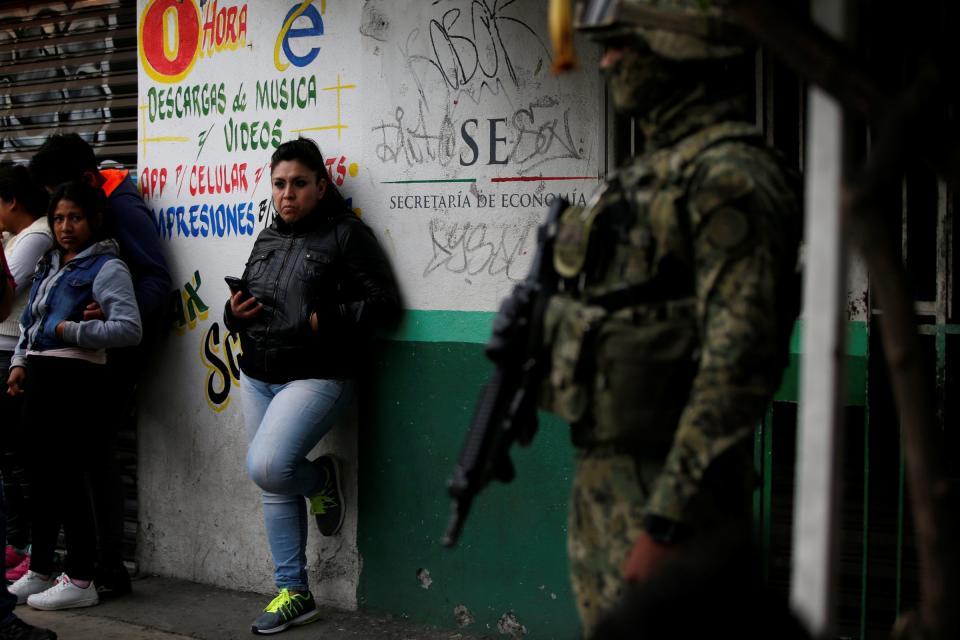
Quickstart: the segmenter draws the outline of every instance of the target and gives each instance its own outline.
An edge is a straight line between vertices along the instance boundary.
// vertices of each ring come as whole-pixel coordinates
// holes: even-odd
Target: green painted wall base
[[[496,634],[498,620],[509,611],[527,628],[529,638],[569,638],[577,636],[578,623],[566,571],[566,515],[573,456],[566,425],[541,413],[541,428],[531,448],[514,451],[517,479],[510,485],[493,484],[475,502],[459,545],[450,551],[439,545],[450,510],[445,488],[474,408],[478,389],[492,371],[479,344],[407,342],[386,342],[379,362],[377,387],[361,398],[358,543],[362,560],[359,594],[360,606],[456,629],[455,608],[462,604],[476,621],[463,630]]]
[[[491,485],[475,502],[459,546],[449,551],[439,545],[450,512],[445,487],[472,415],[480,386],[489,378],[492,368],[482,353],[494,314],[475,313],[411,311],[402,327],[383,344],[375,372],[376,388],[367,386],[361,400],[360,430],[358,543],[363,562],[358,596],[363,607],[455,629],[459,625],[454,610],[463,605],[475,621],[464,630],[496,634],[498,619],[512,611],[532,639],[577,637],[579,627],[566,570],[566,518],[573,453],[566,424],[541,413],[541,429],[530,449],[514,449],[517,478],[511,485]],[[863,405],[866,373],[866,324],[850,322],[847,344],[848,404]],[[801,325],[798,321],[790,349],[790,363],[776,399],[796,403],[798,396]]]

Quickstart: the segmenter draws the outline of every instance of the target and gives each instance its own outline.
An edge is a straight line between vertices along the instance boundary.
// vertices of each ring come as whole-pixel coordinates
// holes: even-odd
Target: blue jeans
[[[275,580],[277,588],[304,591],[309,589],[306,568],[306,548],[308,515],[304,498],[319,492],[323,481],[320,470],[305,457],[329,430],[348,403],[352,394],[352,380],[302,379],[280,384],[268,383],[243,375],[240,386],[249,445],[246,463],[249,476],[261,489],[266,530],[275,568]]]

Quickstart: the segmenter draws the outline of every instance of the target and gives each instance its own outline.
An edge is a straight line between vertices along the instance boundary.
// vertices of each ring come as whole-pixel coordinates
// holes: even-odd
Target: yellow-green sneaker
[[[321,490],[316,494],[309,497],[311,513],[315,516],[320,533],[325,536],[333,536],[340,530],[345,516],[342,491],[340,481],[339,463],[336,458],[330,455],[325,455],[318,458],[313,462],[320,468],[322,481]]]
[[[283,588],[264,610],[262,614],[253,622],[251,630],[254,634],[269,634],[278,633],[292,626],[306,624],[319,618],[319,612],[311,593],[291,593],[287,588]]]

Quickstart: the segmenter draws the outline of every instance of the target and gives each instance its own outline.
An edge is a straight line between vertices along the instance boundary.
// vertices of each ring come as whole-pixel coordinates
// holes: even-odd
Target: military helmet
[[[646,43],[655,54],[673,60],[694,60],[732,57],[746,52],[749,41],[744,32],[729,20],[713,0],[580,0],[576,6],[574,27],[589,37],[602,41],[637,38]]]

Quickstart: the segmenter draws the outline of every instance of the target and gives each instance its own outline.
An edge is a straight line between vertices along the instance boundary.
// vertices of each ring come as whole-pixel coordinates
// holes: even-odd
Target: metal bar
[[[869,596],[870,562],[869,546],[870,542],[870,461],[869,374],[866,385],[868,401],[864,405],[863,470],[863,499],[861,574],[860,623],[860,640],[866,640],[867,613]],[[869,352],[866,359],[869,363]]]
[[[768,407],[764,420],[765,427],[763,433],[764,474],[763,479],[763,499],[762,512],[763,516],[761,546],[764,559],[762,570],[763,584],[769,584],[771,551],[772,531],[773,476],[774,472],[773,431],[773,417],[774,413],[773,404]]]
[[[774,71],[775,60],[771,59],[764,66],[764,103],[765,101],[764,135],[765,139],[769,145],[775,146],[775,121],[774,98],[775,78]]]
[[[914,306],[916,314],[919,315],[937,317],[937,301],[916,301]]]
[[[137,145],[128,141],[102,144],[94,144],[94,149],[98,158],[105,158],[109,156],[118,156],[116,157],[128,156],[133,159],[130,164],[126,164],[127,168],[131,168],[135,166],[135,161],[137,150]],[[36,151],[36,147],[29,147],[22,150],[0,151],[0,160],[9,160],[15,162],[27,162],[32,158]]]
[[[754,77],[755,118],[755,125],[759,131],[763,131],[764,117],[764,69],[766,63],[764,49],[758,49],[755,54]]]
[[[946,332],[942,324],[938,324],[936,328],[935,337],[936,363],[936,392],[936,401],[937,423],[942,430],[945,426],[946,382],[947,371],[946,354]]]
[[[901,222],[902,226],[901,233],[901,259],[903,264],[907,265],[908,255],[908,233],[909,229],[908,220],[908,187],[906,177],[904,177],[901,186]]]
[[[763,449],[764,432],[766,428],[765,420],[761,419],[754,431],[754,464],[757,475],[762,479],[753,492],[753,539],[755,548],[762,549],[763,533],[762,529],[764,520],[763,513],[765,483],[763,480],[765,476]],[[769,558],[764,554],[761,558],[764,574],[766,576],[766,568]]]
[[[793,538],[795,547],[792,566],[791,606],[815,637],[831,636],[835,618],[837,513],[838,507],[838,469],[840,457],[845,385],[845,360],[847,272],[844,219],[840,211],[843,168],[843,116],[841,106],[820,89],[810,90],[808,141],[809,160],[806,181],[805,235],[807,255],[804,276],[804,350],[801,368],[801,394],[795,512]],[[839,36],[844,32],[847,4],[845,0],[813,0],[812,15],[822,26]]]
[[[801,173],[805,170],[806,121],[806,108],[807,92],[804,83],[798,79],[799,88],[798,93],[798,137],[799,135],[798,148],[799,155],[798,162],[798,168]]]
[[[954,281],[953,277],[954,271],[954,242],[953,217],[954,213],[953,206],[953,195],[942,181],[940,183],[943,187],[945,191],[944,196],[944,203],[945,207],[943,228],[944,232],[944,240],[946,256],[946,285],[945,289],[946,303],[946,322],[954,318]]]
[[[938,332],[942,332],[947,335],[960,335],[960,325],[956,324],[936,325],[926,324],[924,325],[918,325],[917,330],[922,335],[929,335],[936,336]]]
[[[110,38],[118,39],[127,38],[136,38],[136,20],[130,20],[106,25],[100,25],[95,28],[78,30],[65,34],[44,34],[36,37],[0,39],[0,53],[19,52],[90,42],[96,42]]]
[[[937,422],[942,429],[945,423],[946,383],[947,368],[946,363],[946,333],[941,329],[948,319],[948,307],[950,298],[948,288],[949,275],[950,247],[952,243],[948,205],[947,184],[941,179],[937,180],[936,271],[936,322],[938,329],[935,339],[936,359],[935,385]]]
[[[896,544],[896,555],[895,612],[895,618],[900,616],[902,609],[903,552],[904,536],[905,496],[905,456],[903,450],[903,435],[901,431],[900,444],[901,452],[899,458],[898,483],[897,521]]]
[[[135,11],[134,7],[124,7],[121,2],[106,8],[98,8],[94,10],[84,9],[73,11],[63,11],[39,17],[32,13],[28,14],[20,14],[7,18],[0,18],[0,30],[6,31],[66,23],[73,23],[100,18],[120,15],[125,11]]]
[[[136,62],[137,50],[135,46],[115,47],[78,55],[62,54],[53,55],[22,63],[14,62],[5,64],[5,70],[8,76],[15,76],[21,73],[65,66],[72,67],[101,63],[116,60]]]
[[[19,126],[7,129],[0,129],[0,135],[13,131],[17,132],[17,137],[21,139],[33,137],[44,137],[58,133],[90,133],[102,130],[123,131],[137,132],[137,117],[121,117],[108,118],[105,122],[102,118],[84,121],[71,121],[60,123],[44,123],[37,125]]]
[[[617,115],[613,108],[612,101],[609,96],[609,91],[604,81],[602,90],[599,96],[601,112],[604,114],[603,125],[603,138],[605,141],[605,153],[603,159],[603,171],[605,177],[618,166],[616,151],[618,146],[616,141],[617,131],[616,121]]]
[[[39,104],[33,103],[29,106],[18,106],[5,109],[5,116],[9,118],[18,118],[53,113],[64,113],[97,109],[102,108],[113,108],[136,107],[138,101],[136,95],[122,96],[96,96],[88,98],[68,99],[62,99]]]
[[[21,83],[4,89],[1,95],[14,96],[37,94],[44,94],[71,89],[100,86],[105,87],[109,86],[115,92],[119,85],[127,84],[135,88],[137,81],[137,71],[133,71],[111,72],[86,75],[76,78],[61,77],[30,83]],[[135,95],[135,89],[131,94]]]

